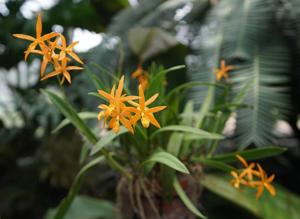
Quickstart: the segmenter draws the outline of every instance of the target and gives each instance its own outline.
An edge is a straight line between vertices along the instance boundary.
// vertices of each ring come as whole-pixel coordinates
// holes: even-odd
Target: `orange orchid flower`
[[[136,78],[140,77],[143,73],[144,70],[143,69],[141,65],[139,64],[137,68],[131,75],[132,78]]]
[[[230,181],[231,185],[232,185],[236,188],[240,188],[240,184],[241,185],[249,186],[249,183],[235,171],[231,171],[230,174],[234,177],[232,178],[235,178]]]
[[[55,70],[52,72],[43,77],[41,80],[45,80],[49,78],[54,77],[54,76],[62,74],[63,77],[60,83],[63,84],[63,83],[65,79],[71,84],[71,76],[69,72],[71,70],[80,70],[84,69],[82,67],[74,66],[67,66],[67,62],[70,61],[66,58],[61,61],[61,65],[57,60],[53,59],[54,63]]]
[[[61,45],[62,46],[58,45],[57,48],[61,50],[59,55],[59,59],[62,60],[66,58],[67,54],[73,58],[75,60],[81,64],[84,64],[82,60],[73,52],[73,47],[79,43],[79,41],[72,42],[69,46],[67,46],[65,37],[61,34],[60,33]]]
[[[53,42],[48,41],[48,43],[50,46],[43,45],[41,46],[41,50],[32,50],[31,53],[33,53],[38,54],[43,56],[43,61],[42,59],[40,74],[42,78],[44,75],[44,73],[48,64],[49,63],[53,60],[56,59],[57,61],[58,57],[56,53],[55,55],[55,50],[57,46],[58,39],[57,39]]]
[[[264,189],[265,187],[273,197],[274,196],[276,195],[276,191],[274,187],[271,184],[275,177],[275,175],[273,174],[269,177],[267,177],[267,175],[260,165],[258,163],[257,165],[260,175],[260,181],[255,181],[251,183],[256,186],[257,186],[257,190],[256,199],[258,199],[262,196]]]
[[[245,159],[239,155],[236,155],[236,156],[240,161],[243,164],[244,168],[241,173],[240,176],[241,178],[245,176],[246,174],[248,178],[251,182],[253,179],[253,174],[256,174],[257,176],[258,172],[256,171],[254,171],[255,163],[251,163],[250,166]]]
[[[214,69],[213,71],[216,75],[217,80],[219,81],[223,78],[225,78],[227,81],[228,77],[228,72],[234,69],[234,66],[226,66],[225,60],[221,60],[221,62],[220,69]]]
[[[144,91],[146,91],[144,90],[148,87],[149,81],[149,76],[147,72],[143,69],[141,64],[139,64],[137,68],[131,75],[132,78],[137,78],[139,82],[139,84],[141,84]]]
[[[136,114],[131,120],[132,124],[135,125],[140,118],[141,120],[141,122],[144,128],[148,128],[150,124],[150,123],[159,128],[160,128],[160,124],[158,122],[155,118],[153,114],[154,113],[158,112],[165,109],[167,107],[165,106],[157,106],[152,108],[148,108],[147,106],[154,102],[157,98],[159,94],[158,93],[149,98],[146,102],[145,99],[143,88],[142,85],[139,85],[139,103],[136,103],[132,101],[129,101],[130,104],[136,107],[137,107],[137,109],[133,110]]]
[[[30,41],[32,41],[32,43],[30,44],[25,52],[25,60],[27,60],[29,54],[33,52],[38,45],[39,45],[41,49],[45,45],[45,41],[57,36],[59,34],[54,32],[53,32],[46,34],[42,36],[42,21],[41,14],[38,14],[38,16],[36,26],[36,37],[33,37],[29,35],[21,34],[13,34],[13,36],[18,38]]]

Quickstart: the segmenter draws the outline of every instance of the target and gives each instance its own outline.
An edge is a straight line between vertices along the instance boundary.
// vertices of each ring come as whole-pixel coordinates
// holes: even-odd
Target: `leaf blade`
[[[150,158],[143,162],[141,166],[144,166],[150,163],[160,163],[165,165],[173,169],[183,173],[189,174],[189,171],[183,163],[177,158],[173,155],[167,152],[163,151],[159,151],[159,152],[154,153]]]
[[[93,147],[91,152],[90,155],[93,155],[100,151],[101,151],[102,148],[108,144],[117,137],[128,132],[128,129],[127,129],[122,126],[121,125],[120,130],[117,134],[115,133],[111,130],[106,133]]]
[[[78,115],[82,120],[86,119],[90,119],[97,118],[97,113],[89,112],[79,112]],[[52,133],[56,133],[61,129],[71,123],[71,121],[67,118],[65,118],[53,131],[52,129]]]
[[[171,131],[176,131],[188,133],[189,133],[200,136],[199,137],[199,138],[201,137],[204,139],[223,139],[223,136],[218,134],[212,133],[210,133],[201,129],[196,128],[188,126],[180,125],[169,125],[171,126],[166,126],[154,132],[150,137],[150,139],[152,139],[158,134],[162,132]]]
[[[176,177],[173,182],[173,186],[176,192],[186,207],[192,212],[199,217],[205,219],[206,217],[196,208],[192,202],[188,197],[182,188],[177,179]]]
[[[237,161],[236,156],[237,154],[249,160],[260,159],[278,155],[285,152],[287,150],[286,148],[278,147],[268,147],[264,148],[258,148],[241,151],[237,152],[220,155],[215,156],[211,159],[218,161],[227,162],[233,162]]]
[[[54,93],[50,91],[41,89],[41,91],[45,96],[49,98],[52,103],[65,115],[65,117],[69,119],[75,127],[79,129],[83,135],[87,137],[87,139],[93,143],[97,142],[97,139],[93,133],[90,129],[77,114],[77,113],[73,107],[65,100],[64,100],[60,97]]]

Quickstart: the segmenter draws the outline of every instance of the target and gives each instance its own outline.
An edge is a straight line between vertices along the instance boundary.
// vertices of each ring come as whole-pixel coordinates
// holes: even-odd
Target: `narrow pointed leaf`
[[[148,160],[147,160],[142,163],[142,166],[144,166],[150,163],[160,163],[165,165],[173,169],[183,173],[189,174],[189,172],[185,165],[177,158],[173,155],[169,153],[162,151],[154,153]]]
[[[198,137],[199,140],[199,138],[206,139],[223,139],[223,136],[218,134],[212,133],[196,128],[188,126],[178,125],[169,125],[171,126],[166,126],[160,129],[159,129],[152,134],[150,138],[153,139],[157,134],[168,131],[176,131],[193,134],[194,135]]]
[[[197,216],[204,219],[206,218],[195,206],[189,198],[184,191],[176,178],[175,177],[173,184],[173,186],[176,192],[186,207]]]
[[[128,132],[128,129],[127,129],[122,126],[121,125],[120,130],[118,133],[115,133],[111,130],[109,131],[103,136],[101,138],[95,145],[92,149],[91,154],[89,155],[93,155],[98,152],[105,146],[111,142],[117,137],[123,134]]]
[[[228,173],[233,170],[237,170],[235,168],[223,162],[214,160],[213,159],[199,158],[195,158],[194,157],[193,162],[199,162],[203,164],[204,166],[208,166],[213,168],[218,169],[225,172],[229,172]]]
[[[96,119],[98,115],[97,113],[89,112],[81,112],[79,114],[78,112],[78,116],[83,120],[90,119]],[[64,127],[71,123],[71,121],[67,118],[65,118],[52,132],[52,133],[56,133],[57,132]]]
[[[236,162],[237,160],[236,156],[237,154],[243,157],[248,160],[252,160],[266,158],[278,155],[286,151],[287,149],[288,148],[280,147],[264,147],[266,148],[261,148],[251,149],[243,151],[238,152],[230,153],[219,155],[213,157],[213,160],[225,162]]]
[[[45,96],[49,98],[52,103],[65,115],[65,117],[69,119],[73,125],[81,131],[81,132],[90,142],[95,143],[97,142],[97,139],[93,133],[90,129],[78,115],[74,108],[65,100],[60,97],[51,91],[45,90],[41,90],[41,91]]]

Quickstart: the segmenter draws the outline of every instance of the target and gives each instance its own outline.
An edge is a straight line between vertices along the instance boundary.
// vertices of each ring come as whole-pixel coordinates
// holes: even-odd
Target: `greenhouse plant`
[[[8,90],[13,99],[14,112],[5,104],[1,104],[5,116],[0,117],[2,124],[0,149],[4,171],[0,192],[9,198],[0,202],[0,218],[16,218],[23,214],[33,218],[58,219],[121,219],[248,218],[279,219],[300,217],[299,178],[296,173],[299,157],[298,105],[296,98],[298,91],[298,33],[300,17],[300,0],[177,0],[129,1],[117,0],[110,3],[83,0],[79,1],[57,1],[49,8],[33,9],[30,19],[24,21],[20,16],[26,17],[31,4],[6,1],[0,6],[1,22],[7,30],[0,38],[5,42],[1,56],[12,54],[17,57],[28,70],[20,65],[15,73],[18,83],[12,83],[10,77],[5,77]],[[99,42],[92,48],[80,53],[79,46],[94,40],[76,39],[74,25],[96,31]],[[25,179],[24,186],[11,180],[12,174],[20,174],[20,180]],[[11,60],[3,65],[3,72],[12,65]],[[11,16],[19,16],[18,24],[8,26],[18,18]],[[71,13],[81,13],[80,19]],[[24,145],[31,145],[28,151]],[[12,160],[16,167],[11,166]]]

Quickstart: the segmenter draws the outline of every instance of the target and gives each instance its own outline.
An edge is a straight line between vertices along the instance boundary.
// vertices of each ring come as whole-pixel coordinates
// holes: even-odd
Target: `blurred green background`
[[[32,57],[25,63],[23,59],[23,52],[27,45],[24,41],[13,38],[12,33],[34,34],[37,11],[43,11],[43,33],[54,31],[63,33],[69,41],[80,40],[75,50],[87,64],[86,69],[97,73],[104,81],[109,79],[103,71],[115,72],[119,70],[129,75],[135,69],[142,58],[146,69],[153,61],[168,67],[185,63],[188,68],[178,74],[168,76],[168,86],[172,87],[187,81],[198,80],[214,82],[215,78],[211,70],[216,67],[222,58],[239,68],[231,74],[231,81],[233,85],[232,94],[238,92],[248,80],[253,80],[253,86],[247,94],[245,102],[253,107],[239,110],[232,118],[227,131],[228,139],[222,145],[220,152],[252,147],[275,145],[289,147],[284,155],[262,161],[268,171],[276,173],[276,181],[296,195],[300,194],[300,174],[299,126],[298,117],[300,108],[298,103],[300,74],[299,64],[300,38],[300,0],[122,0],[0,0],[0,172],[0,219],[26,218],[37,219],[43,218],[49,208],[55,208],[66,193],[79,167],[81,136],[70,125],[57,134],[50,133],[64,117],[40,94],[39,88],[57,90],[56,81],[38,82],[40,61]],[[114,192],[117,176],[105,166],[99,166],[88,174],[81,192],[87,196],[104,199],[114,202]],[[271,218],[242,209],[232,202],[204,190],[202,207],[211,218]],[[86,72],[73,74],[72,86],[65,86],[67,96],[79,111],[83,110],[97,112],[97,103],[93,97],[86,94],[93,90]],[[200,105],[208,91],[203,89],[192,89],[186,95]],[[96,214],[88,218],[110,218]],[[99,205],[90,204],[91,211]]]

